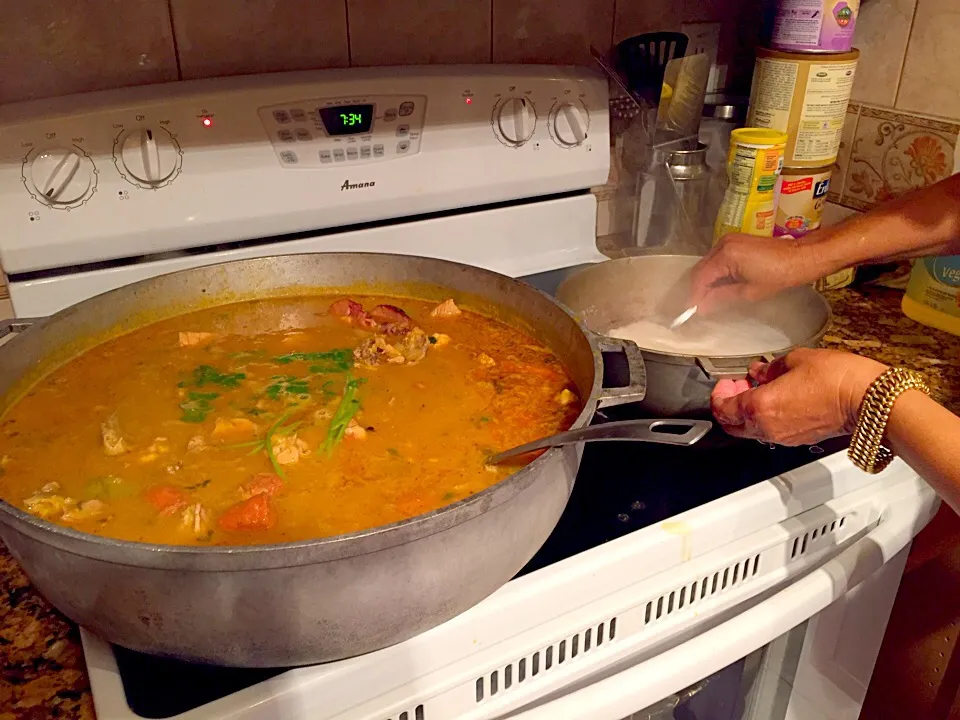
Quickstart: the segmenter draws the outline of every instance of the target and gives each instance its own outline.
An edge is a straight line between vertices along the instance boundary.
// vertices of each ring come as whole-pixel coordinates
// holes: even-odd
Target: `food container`
[[[777,181],[776,190],[776,209],[773,236],[778,237],[787,235],[798,238],[820,227],[833,166],[811,170],[784,167]]]
[[[818,168],[833,164],[837,159],[846,112],[852,91],[859,50],[829,55],[810,55],[759,48],[757,54],[747,120],[748,126],[772,129],[787,133],[788,139],[784,155],[784,165],[797,168]]]
[[[752,128],[742,128],[731,132],[727,166],[728,185],[718,213],[714,228],[714,242],[727,233],[738,232],[767,237],[772,236],[774,226],[776,182],[783,165],[783,154],[787,139],[786,134],[780,131]]]
[[[769,347],[753,349],[749,352],[738,352],[734,344],[715,354],[666,350],[660,340],[638,338],[647,373],[647,391],[641,405],[646,412],[663,417],[710,415],[710,392],[718,380],[725,378],[745,378],[752,363],[759,360],[770,360],[797,347],[818,345],[830,322],[831,311],[826,299],[810,287],[796,287],[767,300],[750,304],[745,310],[756,323],[777,330],[786,340]],[[567,278],[558,288],[557,298],[574,311],[589,329],[607,337],[629,323],[661,315],[665,302],[671,305],[700,257],[679,255],[650,255],[607,261],[587,268]],[[685,324],[695,334],[700,331],[694,326],[702,320],[696,316]]]
[[[853,37],[860,4],[859,0],[774,0],[770,3],[772,18],[769,44],[775,49],[794,52],[819,53],[848,52],[852,47]]]
[[[0,536],[38,590],[65,615],[114,644],[153,654],[229,666],[280,667],[328,661],[373,651],[417,635],[471,607],[512,578],[535,553],[554,528],[572,491],[583,445],[554,448],[492,487],[451,505],[392,524],[338,536],[269,545],[203,547],[122,541],[56,525],[0,500]],[[269,257],[201,267],[140,281],[74,305],[25,330],[26,321],[0,326],[0,336],[12,332],[18,335],[0,349],[0,412],[36,381],[68,359],[120,333],[196,309],[245,300],[321,292],[393,292],[439,301],[448,298],[525,330],[548,347],[563,361],[585,404],[573,428],[588,425],[598,405],[641,399],[644,387],[643,359],[635,345],[592,335],[550,297],[517,280],[481,269],[439,260],[389,254],[334,253]],[[630,366],[631,387],[602,389],[605,349],[624,353]]]

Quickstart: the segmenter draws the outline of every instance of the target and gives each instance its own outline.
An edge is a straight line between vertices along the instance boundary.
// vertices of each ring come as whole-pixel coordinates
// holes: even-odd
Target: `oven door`
[[[727,621],[653,657],[586,678],[520,710],[499,716],[519,720],[548,720],[589,718],[595,720],[833,720],[858,718],[903,570],[918,517],[924,510],[910,502],[892,509],[874,530],[822,566]]]

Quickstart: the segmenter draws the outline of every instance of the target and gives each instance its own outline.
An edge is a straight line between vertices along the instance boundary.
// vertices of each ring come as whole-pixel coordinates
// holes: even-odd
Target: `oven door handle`
[[[892,506],[876,528],[823,565],[747,611],[679,645],[631,667],[559,698],[527,710],[501,716],[513,720],[547,720],[588,717],[592,720],[618,720],[656,703],[737,661],[812,617],[865,580],[909,544],[918,528],[918,516],[927,521],[938,504],[922,493]]]

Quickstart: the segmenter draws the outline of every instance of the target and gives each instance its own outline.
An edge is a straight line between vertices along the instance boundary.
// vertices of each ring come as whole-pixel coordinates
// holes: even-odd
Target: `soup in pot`
[[[227,545],[274,543],[330,536],[396,522],[456,502],[499,482],[516,469],[489,466],[484,461],[491,453],[568,429],[583,407],[572,380],[554,353],[520,330],[447,302],[437,305],[414,299],[315,296],[246,302],[202,310],[144,327],[86,351],[40,381],[0,418],[0,498],[52,522],[111,538],[164,544]]]

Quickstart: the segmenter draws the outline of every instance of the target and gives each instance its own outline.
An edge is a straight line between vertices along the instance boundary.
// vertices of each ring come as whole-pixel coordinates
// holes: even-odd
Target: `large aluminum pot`
[[[0,501],[0,536],[42,594],[68,617],[114,643],[148,653],[232,666],[267,667],[323,662],[369,652],[412,637],[464,611],[510,580],[541,546],[560,517],[573,486],[583,446],[552,449],[504,481],[468,499],[412,519],[343,536],[275,545],[207,548],[148,544],[103,538],[52,524]],[[632,387],[609,390],[602,389],[602,340],[585,329],[551,298],[516,280],[480,269],[432,259],[377,254],[316,254],[255,259],[189,270],[139,282],[75,305],[26,330],[0,349],[0,413],[29,386],[60,363],[109,337],[188,310],[247,299],[315,292],[392,293],[442,301],[446,296],[528,331],[559,355],[587,403],[573,427],[588,425],[598,404],[641,399],[645,383],[642,361],[635,346],[617,341],[609,348],[627,352],[632,365]]]
[[[639,340],[648,378],[648,389],[641,406],[647,413],[668,417],[710,414],[710,394],[717,381],[724,378],[746,378],[750,364],[758,360],[769,360],[802,346],[815,347],[829,327],[831,316],[829,302],[811,287],[796,287],[765,301],[752,304],[749,309],[750,316],[783,332],[792,342],[759,354],[688,355],[662,351]],[[557,298],[577,315],[593,332],[603,335],[618,327],[655,314],[667,298],[670,305],[676,305],[678,287],[682,289],[691,268],[702,258],[688,255],[650,255],[606,261],[582,270],[566,279],[558,288]]]

